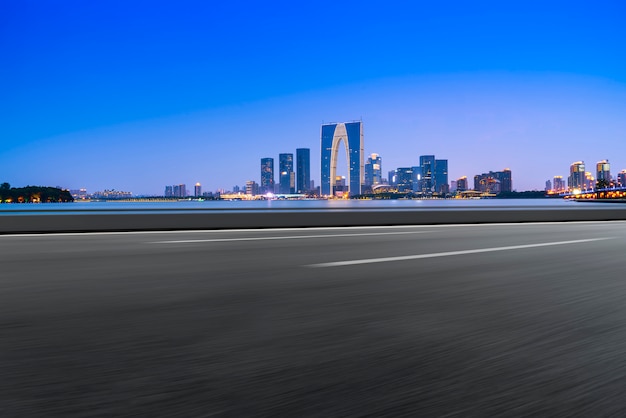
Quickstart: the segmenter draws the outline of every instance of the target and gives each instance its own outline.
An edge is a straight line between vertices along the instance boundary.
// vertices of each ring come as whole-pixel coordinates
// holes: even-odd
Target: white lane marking
[[[458,224],[411,225],[366,226],[330,227],[302,227],[280,228],[259,228],[237,229],[173,230],[133,231],[99,232],[88,232],[48,233],[0,234],[0,239],[18,237],[26,238],[31,237],[54,237],[75,236],[79,237],[92,236],[125,235],[179,234],[216,233],[267,232],[300,231],[346,230],[369,230],[392,229],[413,229],[436,228],[481,227],[480,228],[495,226],[515,226],[558,225],[562,226],[588,224],[615,224],[626,223],[626,221],[618,220],[613,221],[579,221],[557,222],[522,222],[500,223]]]
[[[297,239],[311,239],[324,238],[347,237],[376,236],[391,235],[417,234],[428,233],[428,231],[407,231],[405,232],[371,233],[353,234],[330,234],[320,235],[282,236],[256,237],[230,238],[201,239],[193,240],[183,240],[161,241],[149,242],[149,244],[169,244],[192,243],[221,242],[240,241],[251,241],[274,240]]]
[[[402,256],[366,259],[331,262],[308,265],[305,267],[319,268],[344,266],[375,263],[411,260],[461,255],[500,251],[504,251],[522,249],[541,247],[563,245],[574,244],[613,239],[616,237],[601,238],[576,240],[521,245],[467,250],[465,250],[404,256]]]

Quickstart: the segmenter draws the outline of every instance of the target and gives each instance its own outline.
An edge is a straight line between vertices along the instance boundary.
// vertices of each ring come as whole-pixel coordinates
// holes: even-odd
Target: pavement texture
[[[626,416],[626,222],[562,223],[351,228],[30,235],[0,235],[0,416],[33,416],[85,417],[96,416],[343,416]]]

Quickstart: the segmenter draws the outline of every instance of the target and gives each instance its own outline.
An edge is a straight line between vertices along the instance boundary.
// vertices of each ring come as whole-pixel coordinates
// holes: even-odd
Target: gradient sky
[[[420,155],[429,154],[448,159],[450,180],[507,167],[513,171],[513,187],[518,190],[543,189],[545,181],[555,175],[567,176],[570,162],[584,159],[590,172],[599,160],[609,158],[614,174],[626,168],[626,2],[620,1],[421,2],[417,1],[166,1],[0,0],[0,179],[15,186],[40,185],[85,188],[90,192],[112,188],[140,194],[162,194],[166,184],[202,182],[204,190],[229,189],[248,180],[260,181],[260,158],[271,157],[303,147],[311,148],[311,177],[320,185],[320,123],[363,119],[366,152],[382,155],[384,173],[398,167],[418,165]],[[346,162],[340,160],[339,172],[347,173]]]

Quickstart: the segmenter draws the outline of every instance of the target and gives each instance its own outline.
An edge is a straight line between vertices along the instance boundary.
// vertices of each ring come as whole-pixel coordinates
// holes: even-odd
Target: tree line
[[[64,190],[52,187],[32,186],[28,186],[19,188],[11,187],[9,183],[2,183],[0,186],[0,202],[5,203],[41,203],[64,202],[73,202],[74,200],[68,190]]]

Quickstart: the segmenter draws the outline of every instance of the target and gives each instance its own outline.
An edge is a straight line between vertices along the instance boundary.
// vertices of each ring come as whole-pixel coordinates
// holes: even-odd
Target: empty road
[[[573,223],[513,224],[70,234],[0,235],[0,416],[102,416],[460,416],[626,416],[626,222]]]

